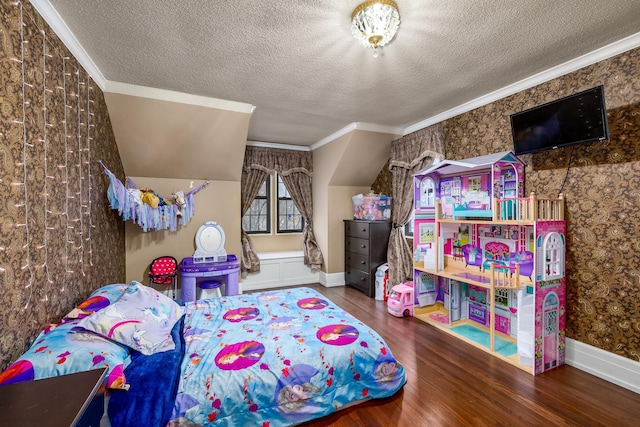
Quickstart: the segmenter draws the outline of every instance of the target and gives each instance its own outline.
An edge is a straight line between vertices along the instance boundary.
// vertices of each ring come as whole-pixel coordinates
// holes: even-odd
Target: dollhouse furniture
[[[501,267],[506,267],[509,263],[509,246],[503,243],[492,241],[485,244],[484,255],[484,260],[482,265],[482,269],[486,271],[490,269],[490,265],[492,264],[498,268]]]
[[[474,266],[478,266],[481,270],[483,264],[482,249],[479,248],[471,244],[466,244],[462,246],[462,250],[465,263],[465,267],[470,266],[468,265]]]
[[[464,259],[464,255],[462,250],[462,246],[460,244],[457,240],[452,243],[452,255],[454,259]]]
[[[377,268],[387,261],[387,252],[389,237],[391,230],[391,222],[385,221],[345,220],[345,284],[359,290],[369,297],[375,297],[375,277]]]
[[[529,277],[530,281],[533,270],[534,266],[534,254],[529,251],[523,251],[515,253],[510,253],[509,258],[509,267],[512,273],[516,271],[516,264],[519,268],[519,275]]]
[[[238,278],[240,267],[240,262],[234,254],[228,254],[225,262],[205,262],[195,263],[193,257],[187,257],[183,259],[180,264],[180,272],[182,292],[182,300],[186,302],[196,300],[196,287],[199,282],[205,282],[213,280],[223,281],[225,285],[225,294],[226,296],[239,294]]]
[[[419,301],[425,302],[421,285],[427,274],[432,284],[428,292],[437,297],[414,308],[414,316],[534,375],[539,374],[565,362],[565,309],[566,299],[564,262],[566,237],[563,198],[540,198],[533,193],[524,198],[524,164],[510,151],[458,161],[444,161],[414,174],[414,230],[431,229],[432,250],[425,255],[414,257],[414,287]],[[433,204],[426,203],[420,192],[433,187]],[[414,252],[422,254],[424,243],[414,235]],[[464,260],[454,256],[453,247],[460,244]]]

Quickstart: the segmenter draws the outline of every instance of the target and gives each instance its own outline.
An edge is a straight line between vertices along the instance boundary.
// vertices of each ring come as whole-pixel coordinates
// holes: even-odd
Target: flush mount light
[[[384,46],[392,40],[396,33],[400,23],[400,19],[397,5],[394,1],[388,0],[369,0],[359,5],[352,13],[352,23],[351,27],[352,33],[356,39],[360,40],[363,45],[368,48],[373,48],[373,52],[374,58],[378,56],[379,47]]]

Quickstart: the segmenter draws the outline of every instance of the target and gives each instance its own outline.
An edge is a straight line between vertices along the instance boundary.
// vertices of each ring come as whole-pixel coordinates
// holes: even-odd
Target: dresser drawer
[[[348,236],[356,237],[360,238],[369,239],[370,231],[369,223],[365,222],[352,222],[345,222],[345,235]]]
[[[350,252],[354,252],[365,255],[369,255],[369,246],[370,244],[369,240],[360,238],[352,237],[347,237],[345,243],[345,250]]]
[[[368,273],[352,268],[347,268],[345,272],[345,283],[363,292],[368,296],[373,296],[374,290],[371,281],[371,277]]]
[[[345,252],[345,267],[352,267],[361,270],[365,271],[369,271],[369,259],[368,255],[354,252]]]

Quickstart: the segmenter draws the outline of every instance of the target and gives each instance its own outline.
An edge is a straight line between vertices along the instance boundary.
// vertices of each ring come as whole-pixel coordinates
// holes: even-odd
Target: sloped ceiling
[[[432,119],[515,85],[537,85],[529,79],[603,47],[632,38],[626,49],[637,46],[640,12],[637,0],[542,0],[522,2],[503,0],[474,1],[396,0],[402,20],[398,34],[377,59],[351,36],[350,17],[359,0],[263,0],[254,2],[197,0],[189,1],[161,0],[32,0],[37,9],[58,18],[93,65],[89,70],[107,93],[112,83],[159,89],[213,99],[230,101],[256,107],[239,133],[246,133],[245,139],[272,143],[315,146],[353,123],[367,123],[407,133],[425,126]],[[164,157],[146,161],[126,156],[164,152],[178,140],[186,145],[182,152],[191,155],[210,153],[223,145],[232,151],[238,147],[226,125],[241,126],[242,119],[230,119],[221,111],[197,112],[183,127],[179,123],[182,112],[164,111],[146,136],[135,128],[144,123],[131,109],[119,113],[118,96],[110,96],[108,101],[127,174],[151,175],[150,165],[167,163]],[[194,166],[205,161],[191,156],[192,169],[205,176],[207,171]],[[170,106],[138,105],[142,109],[164,109]],[[198,135],[198,118],[204,122],[203,136]],[[226,135],[212,143],[209,135]],[[171,141],[161,139],[159,135],[171,135]],[[145,151],[137,146],[145,139]],[[191,133],[180,136],[185,127]]]
[[[109,111],[110,117],[125,171],[129,176],[174,178],[183,179],[211,179],[227,181],[240,181],[241,169],[251,114],[194,105],[106,92],[105,98]]]

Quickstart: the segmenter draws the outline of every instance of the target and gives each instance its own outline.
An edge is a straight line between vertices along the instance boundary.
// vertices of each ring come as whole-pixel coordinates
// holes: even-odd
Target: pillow
[[[0,384],[11,384],[36,379],[47,378],[100,368],[108,368],[106,387],[117,389],[128,389],[126,379],[123,371],[129,361],[130,350],[126,347],[78,327],[76,319],[47,329],[41,333],[31,347],[15,362],[0,374]]]
[[[129,284],[119,284],[111,284],[103,286],[93,291],[90,295],[90,297],[97,296],[101,296],[109,299],[111,303],[115,302],[125,292],[129,285]]]
[[[102,287],[92,293],[86,300],[79,304],[63,318],[63,323],[68,321],[71,319],[81,319],[91,314],[104,308],[119,298],[127,288],[128,285],[124,284],[110,284]]]
[[[71,319],[81,319],[90,315],[108,306],[111,302],[107,298],[100,296],[93,296],[88,298],[73,309],[63,318],[63,323]]]
[[[171,337],[171,331],[176,322],[184,315],[185,309],[168,297],[159,292],[136,281],[133,281],[119,299],[106,308],[80,320],[78,326],[125,345],[146,355],[174,349],[175,345]]]

